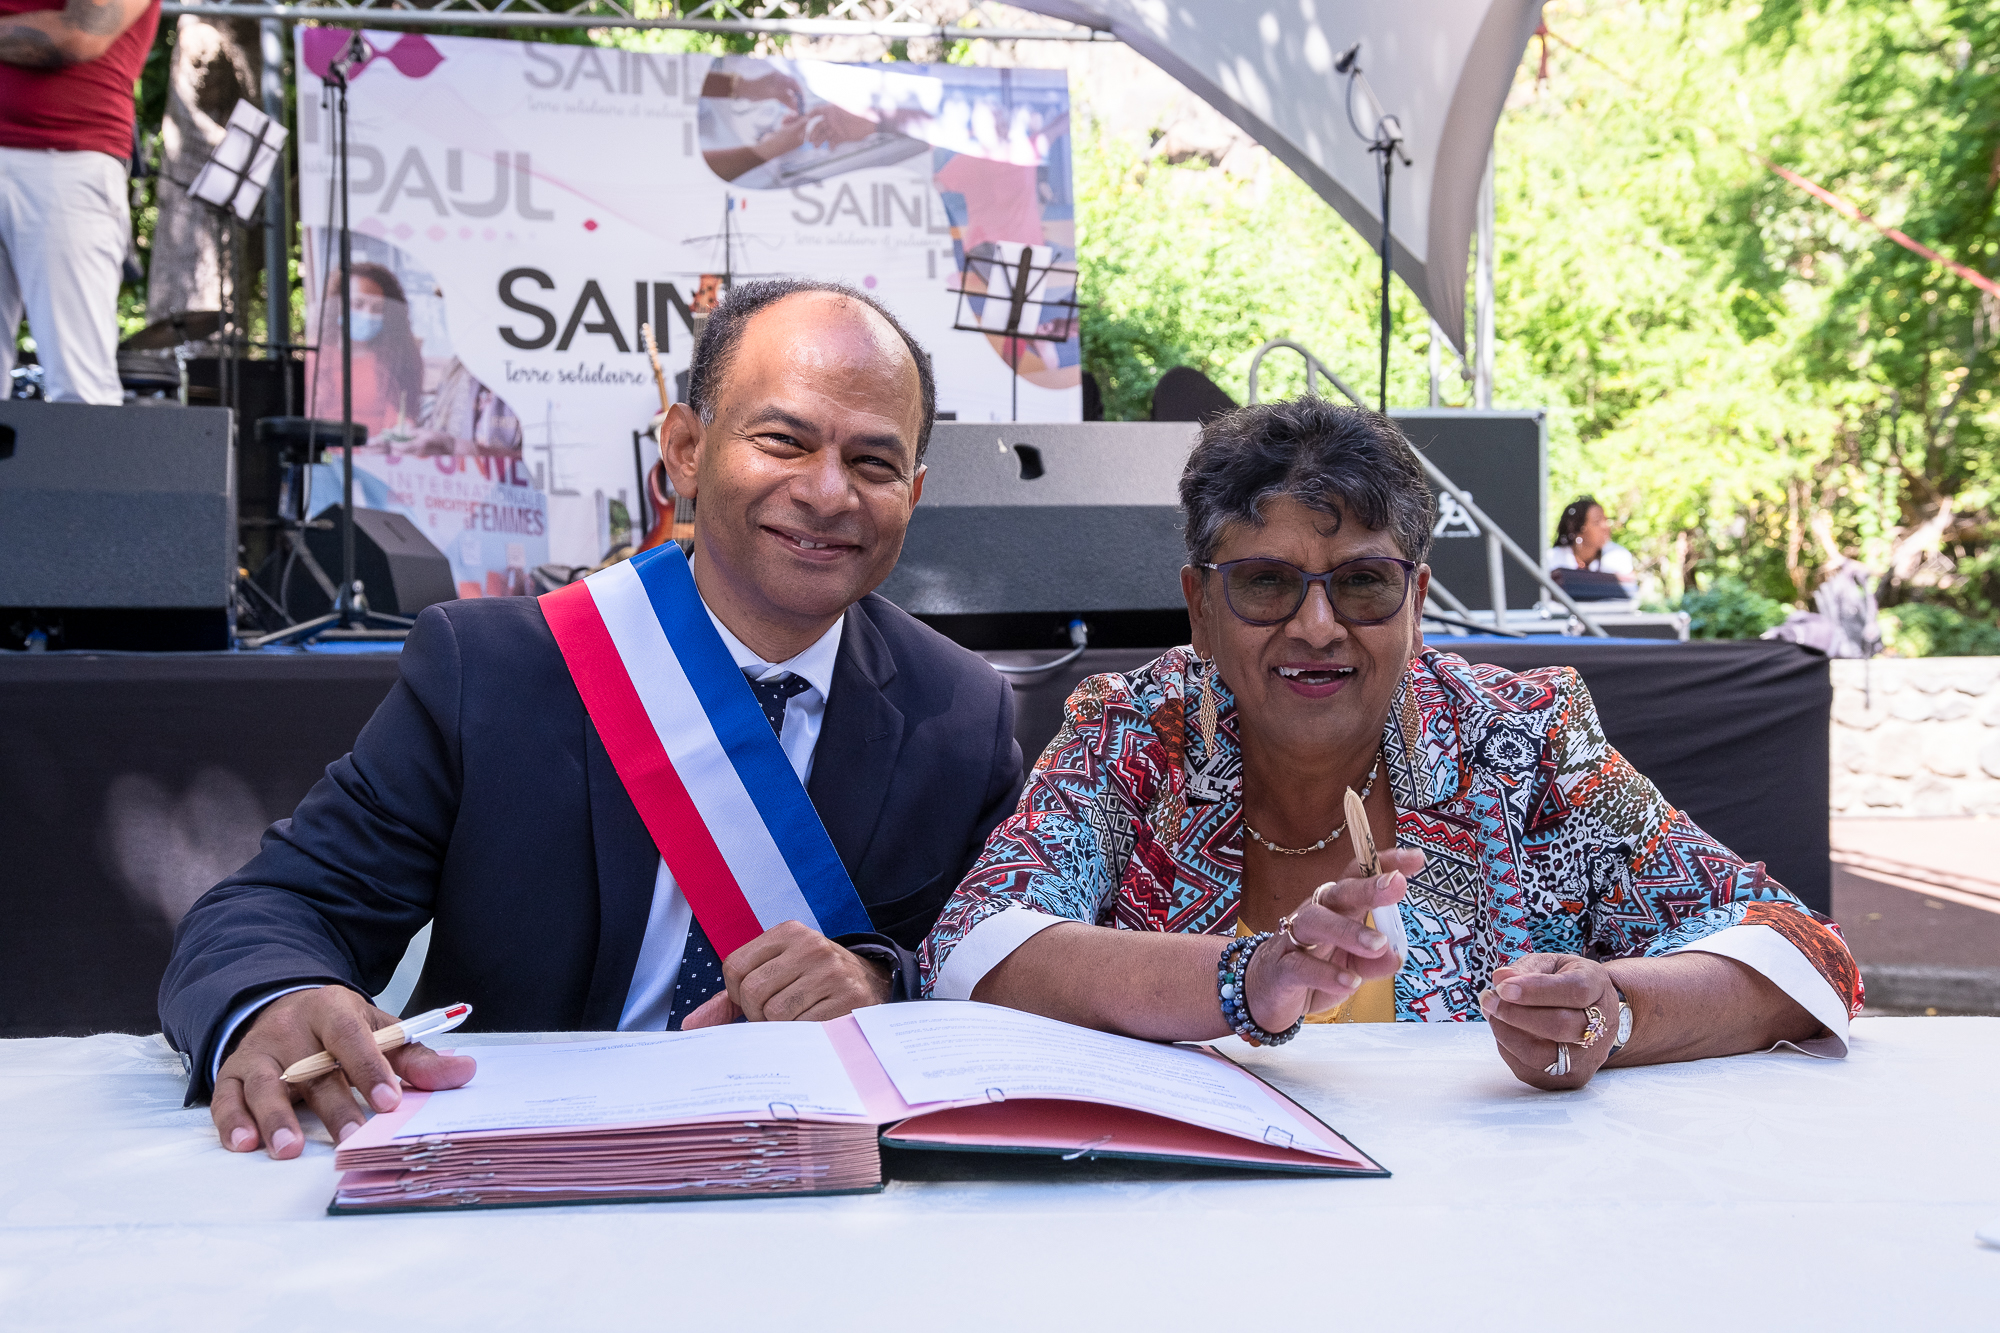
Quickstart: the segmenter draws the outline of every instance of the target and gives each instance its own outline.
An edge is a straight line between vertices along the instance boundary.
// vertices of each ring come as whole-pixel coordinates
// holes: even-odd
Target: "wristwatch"
[[[1606,1057],[1606,1063],[1616,1057],[1625,1044],[1630,1040],[1633,1024],[1633,1012],[1621,987],[1614,981],[1614,990],[1618,996],[1618,1013],[1615,1040]]]

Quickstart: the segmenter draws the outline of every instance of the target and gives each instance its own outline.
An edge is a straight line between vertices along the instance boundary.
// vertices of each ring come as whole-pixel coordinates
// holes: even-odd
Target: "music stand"
[[[188,196],[214,209],[218,222],[219,316],[216,334],[218,341],[218,400],[241,414],[239,360],[246,340],[238,323],[236,305],[236,230],[260,210],[268,184],[282,156],[289,132],[247,100],[239,99],[225,126],[225,135],[191,182],[185,186]]]
[[[1398,117],[1386,111],[1367,79],[1358,60],[1361,44],[1357,42],[1339,57],[1334,72],[1347,76],[1346,109],[1352,131],[1368,145],[1368,152],[1380,158],[1382,230],[1380,248],[1381,274],[1379,411],[1386,413],[1388,368],[1392,330],[1391,307],[1392,250],[1391,217],[1391,185],[1394,162],[1399,156],[1406,167],[1413,163],[1403,148],[1404,134]]]
[[[953,329],[1006,337],[1010,370],[1010,418],[1017,421],[1020,345],[1023,340],[1063,343],[1075,334],[1082,304],[1076,299],[1078,271],[1073,263],[1059,263],[1053,247],[1017,242],[990,242],[991,255],[977,255],[968,247],[961,264]],[[1030,303],[1039,306],[1040,318],[1033,333],[1023,334],[1020,326]],[[968,290],[967,278],[975,275],[984,284],[981,290]],[[1051,279],[1069,279],[1067,288],[1051,288]],[[972,298],[969,323],[967,297]]]

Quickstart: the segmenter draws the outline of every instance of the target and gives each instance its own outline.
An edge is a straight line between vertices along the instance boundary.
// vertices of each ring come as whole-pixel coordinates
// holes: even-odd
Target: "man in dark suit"
[[[690,366],[689,403],[673,406],[662,429],[662,457],[678,491],[698,498],[692,566],[697,590],[725,645],[748,677],[868,911],[875,933],[830,940],[793,921],[718,960],[612,766],[537,603],[520,598],[450,603],[426,609],[402,652],[401,678],[354,745],[240,872],[206,894],[183,919],[160,993],[163,1030],[191,1062],[190,1099],[207,1095],[224,1145],[292,1158],[304,1144],[283,1068],[323,1048],[342,1066],[299,1093],[339,1139],[363,1123],[352,1089],[381,1111],[398,1104],[402,1086],[455,1087],[471,1077],[474,1062],[413,1046],[380,1055],[369,1034],[394,1020],[365,998],[382,990],[411,938],[428,920],[434,932],[413,1009],[467,1000],[485,1030],[659,1029],[749,1019],[827,1019],[866,1004],[915,995],[914,949],[1022,785],[1011,690],[988,666],[871,592],[894,566],[921,483],[936,395],[928,357],[886,311],[859,293],[819,283],[742,284],[711,319]]]

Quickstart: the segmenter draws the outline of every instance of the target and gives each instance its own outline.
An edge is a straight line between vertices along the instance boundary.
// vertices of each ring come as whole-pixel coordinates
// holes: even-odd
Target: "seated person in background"
[[[1581,570],[1615,575],[1626,597],[1637,596],[1636,573],[1632,554],[1610,538],[1611,526],[1603,508],[1593,497],[1586,495],[1569,504],[1560,516],[1554,542],[1545,557],[1545,568],[1551,572],[1563,570]]]
[[[197,902],[181,923],[159,998],[164,1032],[190,1060],[190,1099],[212,1095],[212,1120],[227,1147],[293,1158],[304,1144],[282,1069],[325,1048],[342,1066],[301,1092],[330,1132],[342,1140],[365,1119],[351,1089],[382,1111],[400,1102],[399,1077],[420,1088],[459,1086],[474,1064],[411,1046],[381,1056],[368,1034],[395,1019],[370,1005],[425,922],[435,927],[413,1009],[467,1000],[484,1030],[654,1030],[749,1019],[824,1019],[914,992],[914,949],[1020,789],[1011,689],[984,663],[871,592],[894,566],[920,485],[936,398],[928,356],[875,301],[830,283],[742,283],[712,317],[693,356],[688,403],[672,407],[661,451],[677,492],[698,497],[691,589],[683,566],[676,589],[697,596],[706,617],[647,621],[651,634],[703,635],[710,690],[736,691],[729,660],[751,683],[729,697],[753,744],[766,720],[779,734],[764,775],[801,782],[789,835],[827,838],[855,887],[844,901],[875,930],[832,940],[789,920],[721,958],[667,863],[687,849],[654,840],[621,776],[631,728],[601,736],[579,690],[608,674],[573,674],[553,629],[585,587],[529,599],[460,600],[424,610],[402,653],[400,679],[346,756],[264,840],[260,855]],[[660,691],[679,669],[630,652],[615,644],[636,690]],[[632,565],[599,576],[633,581],[642,610],[653,591]],[[659,770],[637,790],[659,808]]]
[[[1490,1022],[1500,1057],[1521,1080],[1548,1090],[1579,1087],[1601,1067],[1682,1060],[1791,1044],[1844,1055],[1847,1021],[1859,1004],[1858,970],[1833,925],[1695,826],[1607,745],[1587,691],[1568,667],[1516,674],[1425,648],[1419,633],[1435,504],[1411,446],[1386,418],[1310,399],[1241,409],[1207,424],[1181,479],[1190,561],[1181,574],[1194,640],[1132,673],[1090,677],[1069,698],[1064,725],[1035,766],[1016,812],[1000,825],[919,952],[927,995],[988,1001],[1147,1039],[1285,1041],[1305,1017]],[[1347,789],[1362,795],[1383,872],[1363,879],[1342,807]],[[1398,911],[1410,954],[1402,963],[1366,917]]]

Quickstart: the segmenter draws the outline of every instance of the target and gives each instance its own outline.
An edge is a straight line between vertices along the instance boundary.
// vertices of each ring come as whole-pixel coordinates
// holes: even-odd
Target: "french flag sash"
[[[667,543],[538,598],[538,602],[615,770],[705,933],[723,959],[771,927],[794,919],[831,938],[874,928],[827,833],[744,676],[711,622],[679,546]]]

